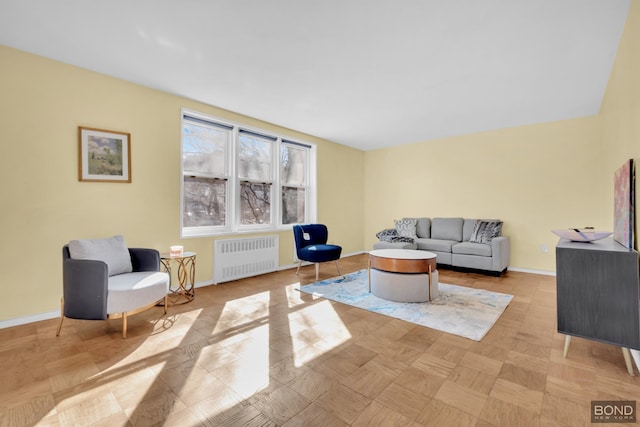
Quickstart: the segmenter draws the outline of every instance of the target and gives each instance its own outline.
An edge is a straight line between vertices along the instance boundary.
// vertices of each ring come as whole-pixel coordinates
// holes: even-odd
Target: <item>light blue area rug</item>
[[[384,300],[368,292],[368,271],[364,269],[345,276],[321,281],[300,287],[301,291],[310,294],[389,316],[477,341],[481,340],[495,323],[513,298],[511,295],[448,284],[439,283],[439,297],[432,302],[418,303],[402,303]]]

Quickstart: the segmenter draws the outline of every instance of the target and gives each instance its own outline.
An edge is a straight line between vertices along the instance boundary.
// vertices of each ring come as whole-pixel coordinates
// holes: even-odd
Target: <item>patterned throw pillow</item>
[[[475,225],[474,229],[470,237],[469,242],[474,243],[482,243],[487,244],[491,242],[494,237],[500,236],[503,223],[502,221],[490,221],[478,220]]]
[[[415,219],[405,219],[401,220],[395,220],[395,227],[398,232],[398,235],[402,237],[407,237],[413,239],[417,238],[416,230],[417,220]]]
[[[398,231],[394,228],[388,228],[390,229],[385,229],[377,233],[376,236],[380,241],[392,242],[393,238],[398,236]]]
[[[395,243],[414,243],[414,239],[409,237],[397,236],[395,236],[391,238],[390,242]]]

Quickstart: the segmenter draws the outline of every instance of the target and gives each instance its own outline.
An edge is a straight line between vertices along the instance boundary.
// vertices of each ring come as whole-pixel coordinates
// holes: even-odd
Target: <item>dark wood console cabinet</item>
[[[558,332],[571,335],[600,341],[622,347],[640,349],[640,286],[638,252],[624,247],[610,238],[592,242],[573,242],[561,239],[556,248]]]
[[[639,259],[637,251],[628,249],[618,243],[612,237],[592,242],[577,242],[561,239],[556,247],[557,301],[557,321],[558,332],[568,335],[565,345],[565,357],[571,335],[598,341],[622,347],[624,353],[626,349],[640,349],[640,296]],[[625,359],[629,356],[626,350]]]

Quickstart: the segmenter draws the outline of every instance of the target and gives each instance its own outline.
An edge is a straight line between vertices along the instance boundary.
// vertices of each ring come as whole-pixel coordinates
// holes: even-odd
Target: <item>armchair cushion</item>
[[[74,259],[97,260],[105,262],[108,268],[108,276],[133,272],[132,268],[131,257],[123,236],[117,235],[110,238],[98,239],[71,240],[68,245],[71,258]]]
[[[115,275],[108,278],[108,287],[107,310],[108,314],[127,312],[132,311],[147,305],[151,302],[161,300],[168,292],[168,278],[167,274],[163,272],[141,271],[128,274]]]
[[[309,262],[318,263],[336,260],[340,258],[342,248],[340,246],[329,244],[315,244],[317,245],[312,245],[299,249],[299,258]]]

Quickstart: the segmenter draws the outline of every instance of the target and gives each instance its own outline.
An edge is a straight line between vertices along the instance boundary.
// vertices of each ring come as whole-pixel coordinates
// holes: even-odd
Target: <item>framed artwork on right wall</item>
[[[614,239],[624,246],[630,249],[634,249],[635,207],[635,169],[633,159],[630,159],[617,169],[614,176]]]

